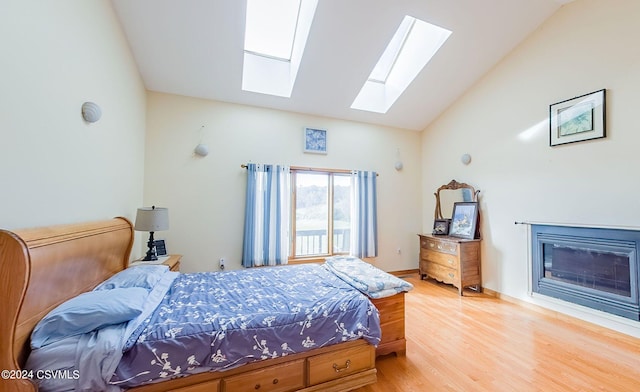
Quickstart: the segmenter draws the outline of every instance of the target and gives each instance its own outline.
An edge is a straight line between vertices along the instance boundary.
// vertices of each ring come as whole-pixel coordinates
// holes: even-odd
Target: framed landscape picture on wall
[[[605,110],[605,91],[604,89],[550,105],[550,146],[552,146],[606,137]]]

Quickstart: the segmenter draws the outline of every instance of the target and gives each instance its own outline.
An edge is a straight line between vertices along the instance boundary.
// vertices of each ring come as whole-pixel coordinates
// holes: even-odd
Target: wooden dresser
[[[437,280],[457,287],[462,297],[464,287],[473,287],[476,291],[481,292],[481,264],[480,239],[465,239],[448,236],[437,236],[425,234],[419,234],[420,242],[420,252],[419,271],[421,278],[430,277]]]

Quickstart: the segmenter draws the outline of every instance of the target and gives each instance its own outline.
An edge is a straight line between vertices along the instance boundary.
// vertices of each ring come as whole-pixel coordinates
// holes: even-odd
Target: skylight
[[[247,0],[242,90],[284,97],[290,97],[302,57],[317,4],[317,0]]]
[[[246,51],[283,60],[290,61],[294,42],[300,7],[300,0],[272,0],[268,1],[260,0],[247,0],[247,6],[245,40],[244,50]]]
[[[416,19],[409,17],[405,17],[380,58],[367,80],[380,83],[385,83],[389,75],[414,24]]]
[[[452,32],[448,30],[406,15],[350,108],[380,113],[386,113],[404,91],[445,42]]]

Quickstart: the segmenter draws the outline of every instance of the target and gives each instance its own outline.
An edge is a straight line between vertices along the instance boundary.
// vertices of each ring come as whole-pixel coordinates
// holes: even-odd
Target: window
[[[248,0],[246,15],[242,90],[283,97],[290,97],[297,75],[308,37],[318,0]]]
[[[350,250],[351,200],[351,176],[349,172],[327,171],[315,171],[291,169],[293,197],[292,230],[295,234],[292,238],[292,258],[303,258],[324,257],[337,254],[348,254]]]
[[[293,47],[300,8],[300,0],[273,0],[269,2],[258,0],[248,0],[247,5],[245,39],[245,51],[285,61],[290,61]]]
[[[452,32],[446,29],[406,15],[397,30],[352,104],[350,108],[380,113],[386,113],[399,97],[445,42]]]

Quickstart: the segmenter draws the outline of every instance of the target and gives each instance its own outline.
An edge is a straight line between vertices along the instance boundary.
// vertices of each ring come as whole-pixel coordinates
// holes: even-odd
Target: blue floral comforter
[[[325,266],[331,271],[346,282],[371,298],[382,298],[394,295],[401,292],[407,292],[413,289],[413,285],[406,281],[383,271],[368,263],[358,258],[351,256],[334,256],[326,259]]]
[[[364,295],[331,272],[323,265],[310,264],[304,265],[272,267],[219,273],[183,273],[178,276],[158,307],[132,334],[111,383],[125,388],[194,373],[230,369],[249,362],[283,356],[355,339],[362,338],[375,346],[379,343],[381,334],[378,311]]]

